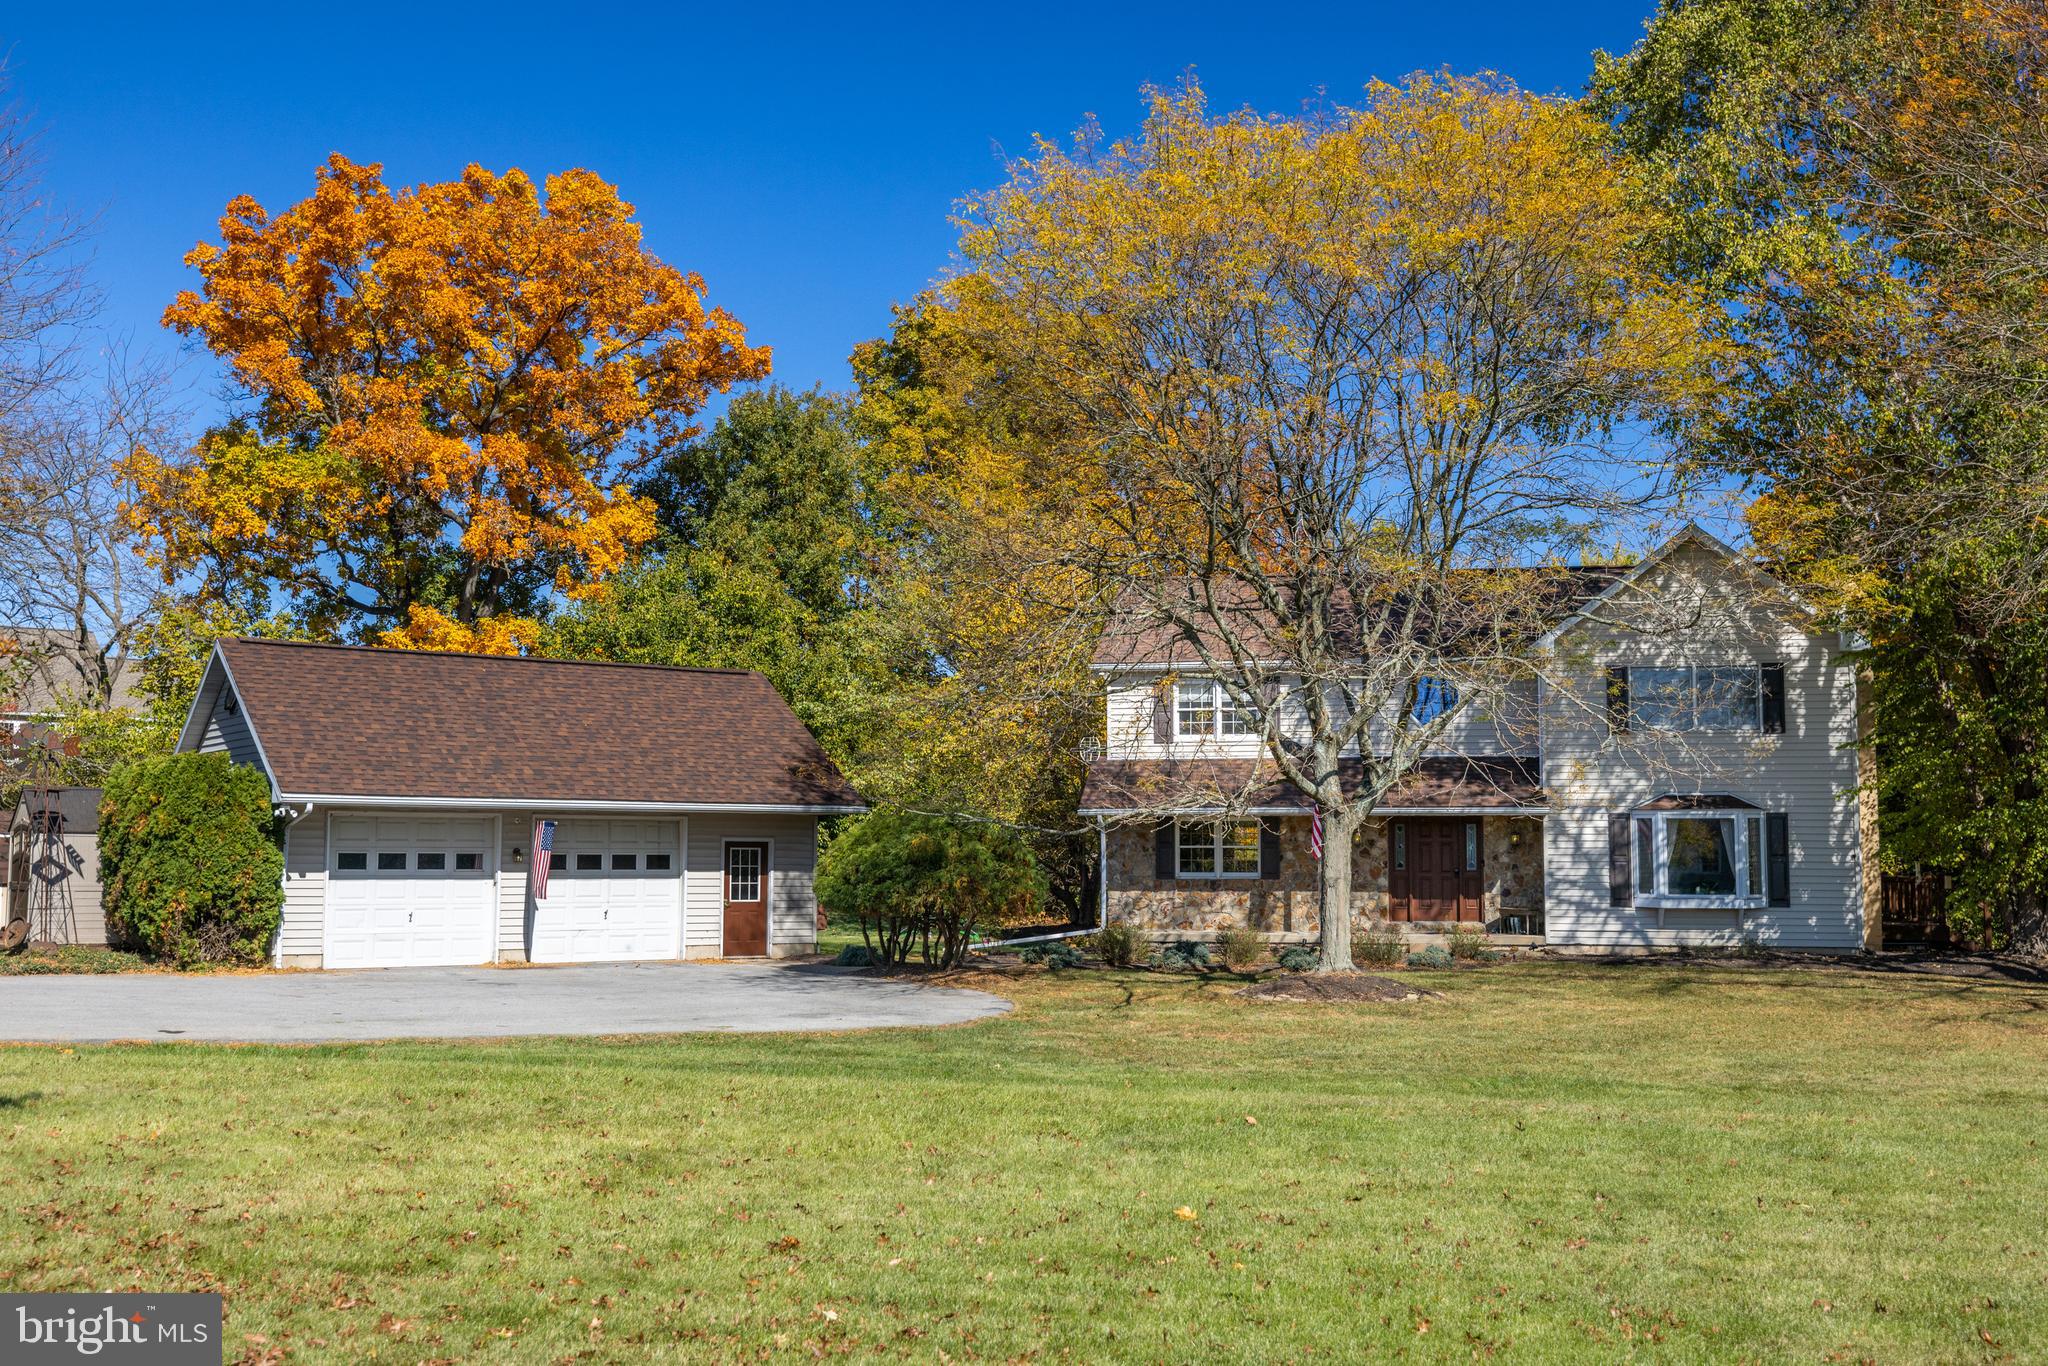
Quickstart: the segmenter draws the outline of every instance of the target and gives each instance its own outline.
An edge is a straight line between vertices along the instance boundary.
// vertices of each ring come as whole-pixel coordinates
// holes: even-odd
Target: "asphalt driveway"
[[[434,968],[240,975],[119,974],[0,977],[0,1042],[165,1041],[299,1042],[655,1033],[820,1031],[961,1023],[1004,1013],[1009,1002],[985,992],[927,986],[819,964],[660,963],[526,968]]]

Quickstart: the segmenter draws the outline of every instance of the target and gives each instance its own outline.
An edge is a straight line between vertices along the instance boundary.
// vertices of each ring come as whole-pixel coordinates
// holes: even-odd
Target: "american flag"
[[[544,900],[547,895],[552,846],[557,822],[552,820],[538,819],[535,823],[531,879],[536,900]]]
[[[1324,845],[1324,836],[1323,823],[1319,807],[1312,809],[1312,817],[1310,845],[1312,856],[1319,860],[1323,857]]]

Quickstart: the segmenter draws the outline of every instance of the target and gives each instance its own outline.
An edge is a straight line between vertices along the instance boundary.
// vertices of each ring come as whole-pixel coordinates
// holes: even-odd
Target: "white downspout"
[[[1108,879],[1107,874],[1107,856],[1108,852],[1106,818],[1097,816],[1099,840],[1098,876],[1098,928],[1106,927]]]
[[[285,832],[284,865],[281,874],[281,892],[288,897],[290,871],[290,831],[313,812],[314,805],[310,802],[290,816]],[[282,970],[283,917],[281,908],[279,928],[274,932],[271,965],[274,970]],[[287,812],[294,809],[287,805]]]

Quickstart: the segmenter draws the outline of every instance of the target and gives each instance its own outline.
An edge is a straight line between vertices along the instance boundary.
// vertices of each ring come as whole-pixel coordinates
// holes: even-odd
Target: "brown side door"
[[[724,955],[728,957],[764,956],[767,952],[767,917],[769,876],[767,843],[733,842],[725,845],[723,882],[724,888]]]
[[[1400,818],[1389,822],[1389,912],[1392,919],[1411,921],[1479,921],[1482,916],[1482,828],[1478,818]]]

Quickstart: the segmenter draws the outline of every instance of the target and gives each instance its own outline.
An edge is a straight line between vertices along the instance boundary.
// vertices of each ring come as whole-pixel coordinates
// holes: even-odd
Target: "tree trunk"
[[[1352,851],[1355,834],[1361,818],[1355,812],[1342,814],[1326,811],[1324,817],[1324,851],[1318,869],[1321,962],[1318,966],[1318,972],[1347,972],[1353,970],[1352,945]]]

